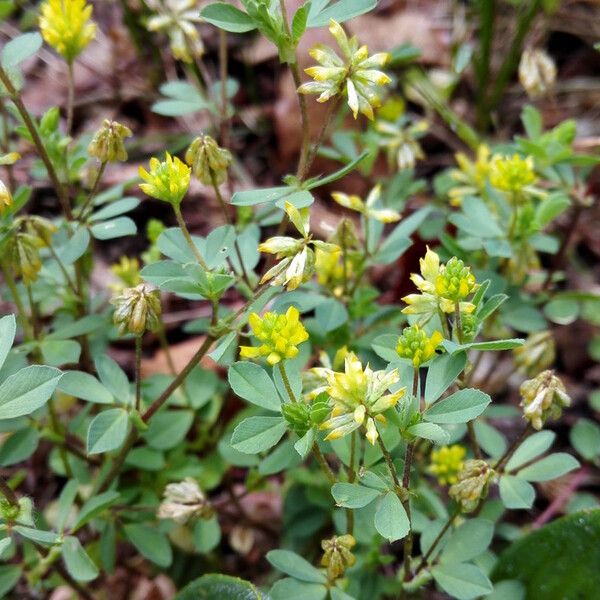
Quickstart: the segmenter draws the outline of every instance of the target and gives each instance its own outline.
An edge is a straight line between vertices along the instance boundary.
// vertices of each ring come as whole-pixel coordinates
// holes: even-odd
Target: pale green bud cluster
[[[148,284],[142,283],[134,287],[125,289],[110,301],[116,307],[113,317],[114,323],[118,326],[120,334],[131,333],[139,337],[146,331],[156,331],[160,324],[161,307],[159,291],[150,288]]]
[[[436,279],[435,284],[435,290],[438,295],[449,300],[456,302],[463,300],[476,290],[477,286],[475,277],[472,273],[470,267],[465,266],[464,262],[456,257],[451,257]]]
[[[227,149],[221,148],[211,136],[207,135],[201,135],[193,140],[188,149],[185,155],[185,161],[192,169],[193,175],[206,185],[219,185],[223,183],[227,180],[227,172],[232,160],[232,155]]]
[[[115,121],[105,119],[102,126],[95,134],[92,140],[88,146],[88,151],[89,155],[96,158],[102,162],[123,162],[127,160],[128,155],[124,145],[124,140],[132,135],[132,131],[127,127]]]

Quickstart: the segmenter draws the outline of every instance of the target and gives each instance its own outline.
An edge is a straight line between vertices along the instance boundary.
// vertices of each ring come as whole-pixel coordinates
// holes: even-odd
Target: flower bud
[[[335,536],[326,540],[322,540],[321,545],[324,552],[323,556],[321,560],[321,565],[327,568],[327,579],[332,582],[343,576],[347,568],[351,567],[356,563],[356,558],[352,553],[352,549],[356,544],[356,539],[351,535],[347,534],[340,536]]]
[[[184,524],[192,518],[196,517],[206,519],[210,518],[214,513],[213,509],[196,481],[192,477],[187,477],[182,482],[168,484],[165,489],[162,502],[159,506],[157,514],[159,519],[170,519],[175,521],[180,524]]]
[[[102,162],[114,162],[118,161],[123,162],[127,160],[128,156],[124,144],[124,139],[132,136],[132,131],[127,127],[115,121],[105,119],[102,127],[95,134],[92,140],[88,146],[88,153]]]
[[[211,136],[205,135],[201,135],[192,141],[185,155],[185,161],[192,169],[193,174],[205,185],[213,185],[213,180],[216,185],[220,185],[227,180],[227,171],[232,161],[232,154],[226,149],[219,147],[217,143]]]
[[[399,355],[410,360],[415,368],[419,368],[423,364],[435,356],[437,348],[443,340],[443,336],[439,331],[435,331],[430,338],[417,324],[404,329],[402,334],[399,338],[396,350]]]
[[[556,66],[553,60],[544,50],[537,48],[526,48],[522,54],[518,70],[519,80],[521,84],[530,98],[536,98],[544,95],[555,85],[557,71]]]
[[[466,460],[463,467],[457,476],[457,483],[451,486],[448,494],[461,505],[463,511],[470,512],[476,508],[480,500],[486,497],[488,485],[490,481],[494,476],[495,472],[484,460],[474,459]]]
[[[548,418],[557,419],[561,416],[562,408],[570,407],[571,399],[566,392],[564,384],[551,370],[545,370],[534,378],[523,382],[520,388],[520,392],[522,399],[521,404],[524,416],[536,430],[540,430]]]
[[[429,468],[429,472],[436,476],[440,485],[448,485],[457,483],[459,474],[463,468],[466,450],[463,446],[457,444],[450,446],[443,446],[438,449],[432,450],[431,455],[431,463]]]
[[[452,257],[448,261],[443,269],[437,277],[435,281],[435,290],[438,295],[449,300],[456,302],[463,300],[478,288],[475,277],[471,272],[471,268],[464,265],[464,262],[456,257]]]
[[[538,332],[530,334],[523,345],[514,349],[513,354],[515,364],[520,372],[524,372],[531,377],[553,364],[556,356],[556,349],[554,339],[549,329],[544,331]]]
[[[327,419],[331,412],[331,408],[327,394],[321,393],[314,400],[310,408],[310,420],[315,425],[320,425]]]
[[[110,301],[115,307],[113,319],[119,330],[119,334],[131,333],[140,337],[145,331],[154,331],[159,327],[161,311],[160,296],[158,290],[152,290],[148,284],[142,283],[134,287],[125,289]]]
[[[287,403],[282,405],[281,411],[284,418],[288,424],[290,429],[300,437],[303,437],[311,427],[310,413],[310,409],[305,403]]]
[[[2,180],[0,180],[0,215],[4,215],[7,209],[11,207],[13,203],[13,198],[9,190],[6,186]]]

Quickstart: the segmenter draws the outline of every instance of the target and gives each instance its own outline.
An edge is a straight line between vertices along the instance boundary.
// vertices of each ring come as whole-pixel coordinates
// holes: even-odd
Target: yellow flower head
[[[47,0],[42,4],[39,24],[41,33],[45,41],[71,64],[95,36],[96,26],[90,19],[92,14],[93,8],[91,4],[87,4],[84,0]]]
[[[321,425],[321,428],[331,430],[326,439],[331,440],[340,438],[364,425],[366,430],[366,436],[371,444],[375,444],[379,434],[376,427],[374,419],[386,423],[382,413],[395,405],[405,394],[407,388],[403,387],[396,391],[388,393],[390,387],[400,382],[397,368],[387,372],[383,370],[374,372],[369,366],[363,367],[360,361],[355,354],[350,353],[345,357],[344,372],[337,372],[327,369],[317,369],[326,380],[327,384],[324,391],[329,395],[333,402],[331,417]]]
[[[274,365],[285,359],[293,359],[299,351],[297,346],[309,339],[308,333],[299,319],[299,312],[293,305],[283,314],[268,312],[261,318],[257,313],[252,313],[249,318],[249,323],[255,337],[262,343],[258,346],[240,346],[240,356],[244,358],[254,358],[262,356],[267,357],[267,361],[270,365]]]
[[[466,449],[460,445],[456,444],[451,446],[443,446],[431,452],[431,463],[429,467],[429,472],[436,476],[440,485],[451,485],[457,483],[459,473],[462,469],[464,465],[464,459],[466,455]]]
[[[396,350],[400,356],[411,360],[416,369],[436,355],[437,348],[443,340],[443,336],[439,331],[435,331],[430,338],[417,324],[404,329],[402,334],[399,338]]]
[[[191,169],[176,157],[173,158],[167,151],[165,161],[160,161],[156,158],[151,158],[149,163],[150,173],[140,166],[139,171],[139,175],[146,182],[139,185],[140,189],[149,196],[161,200],[168,202],[173,205],[179,205],[189,188]]]
[[[455,206],[459,206],[463,198],[470,195],[479,195],[483,193],[489,176],[490,168],[490,150],[488,146],[484,144],[480,144],[477,150],[476,160],[472,161],[463,153],[458,152],[455,156],[458,165],[458,169],[453,169],[450,174],[451,177],[458,185],[449,191],[450,203]]]
[[[13,203],[13,199],[9,189],[7,188],[2,180],[0,180],[0,215],[4,215],[7,209],[11,207]]]
[[[520,157],[517,153],[511,157],[495,155],[492,159],[490,167],[490,183],[496,188],[502,191],[512,193],[522,192],[524,188],[535,183],[537,178],[534,171],[534,165],[533,158],[529,156],[525,158]]]
[[[317,102],[325,102],[331,98],[345,92],[348,104],[356,118],[359,112],[374,120],[373,108],[381,106],[379,91],[380,87],[391,82],[391,78],[379,69],[391,59],[389,53],[379,53],[369,56],[367,46],[359,46],[356,37],[348,38],[342,26],[332,19],[329,26],[329,30],[337,42],[345,58],[340,58],[334,50],[319,43],[311,49],[310,54],[319,64],[304,71],[315,80],[304,84],[297,90],[301,94],[319,94]]]
[[[439,255],[428,248],[425,257],[420,260],[420,275],[415,273],[411,274],[411,279],[421,293],[408,295],[402,299],[408,306],[401,311],[406,314],[416,314],[423,315],[422,322],[425,322],[440,311],[447,313],[454,313],[456,301],[458,302],[461,313],[472,313],[476,306],[470,302],[463,301],[468,295],[476,290],[478,286],[469,268],[465,266],[463,262],[455,257],[451,258],[446,265],[440,263]]]
[[[139,261],[135,258],[130,258],[126,256],[122,256],[119,263],[116,263],[111,266],[112,273],[119,279],[119,283],[110,285],[114,291],[119,291],[125,288],[133,288],[142,282]]]
[[[379,201],[381,194],[381,186],[377,185],[371,190],[365,202],[358,195],[350,195],[340,192],[336,192],[332,193],[332,197],[336,203],[344,207],[362,214],[366,217],[374,219],[384,223],[396,222],[400,219],[400,215],[397,211],[390,209],[379,209],[374,207]]]

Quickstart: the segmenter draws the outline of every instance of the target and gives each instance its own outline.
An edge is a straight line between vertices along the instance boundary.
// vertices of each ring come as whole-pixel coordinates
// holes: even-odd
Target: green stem
[[[12,489],[8,484],[3,477],[0,477],[0,492],[10,504],[14,507],[19,507],[18,497]]]
[[[75,95],[74,82],[74,78],[73,61],[68,61],[67,64],[68,69],[67,78],[67,86],[68,90],[67,107],[66,136],[70,136],[72,128],[73,122],[74,100]]]
[[[183,218],[180,207],[179,205],[173,205],[173,208],[176,218],[178,224],[181,229],[185,239],[201,267],[207,271],[209,271],[208,267],[205,262],[193,240]]]
[[[316,441],[312,445],[312,451],[320,466],[330,483],[332,485],[336,483],[336,478],[333,472],[329,466]]]
[[[284,361],[279,361],[278,366],[286,392],[292,403],[297,403],[298,401],[293,391],[284,365]]]
[[[86,213],[88,209],[92,207],[93,200],[98,190],[101,179],[105,171],[107,165],[107,161],[103,161],[100,166],[90,192],[84,203],[79,211],[79,220],[83,222],[87,217]]]
[[[479,0],[477,4],[479,10],[480,30],[479,28],[480,49],[479,56],[475,64],[476,68],[477,84],[477,113],[479,126],[483,131],[489,123],[489,113],[487,110],[487,95],[491,62],[491,54],[493,42],[496,7],[496,0]]]
[[[221,88],[221,109],[220,138],[221,146],[229,148],[229,130],[230,124],[228,112],[227,82],[228,76],[228,58],[227,35],[226,31],[219,29],[219,73]]]
[[[348,469],[348,479],[349,483],[353,483],[355,481],[356,477],[355,463],[356,459],[356,442],[357,432],[353,431],[351,435],[351,440],[350,459]],[[354,514],[353,509],[346,509],[347,523],[347,533],[352,535],[354,530]]]
[[[32,329],[26,310],[20,296],[14,279],[11,272],[10,267],[2,261],[0,263],[0,268],[3,274],[4,280],[11,293],[12,298],[17,310],[20,323],[23,329],[25,338],[29,340],[35,339]]]
[[[501,473],[506,465],[509,461],[517,449],[526,437],[532,432],[532,428],[531,423],[528,422],[526,426],[521,433],[513,442],[503,455],[497,462],[494,469],[497,473]]]
[[[463,336],[461,316],[460,306],[457,300],[454,307],[454,318],[455,316],[454,322],[456,338],[459,344],[463,344]]]
[[[67,285],[72,291],[76,297],[79,302],[80,299],[80,295],[76,285],[72,280],[64,264],[56,252],[51,244],[47,246],[51,255],[58,265]]]
[[[142,335],[136,335],[135,340],[135,407],[136,411],[140,411],[141,399],[141,369],[142,347]]]
[[[456,518],[460,513],[460,507],[458,507],[450,516],[444,526],[440,531],[429,548],[428,550],[422,558],[416,570],[415,574],[417,574],[426,567],[428,561],[435,549],[442,539]]]

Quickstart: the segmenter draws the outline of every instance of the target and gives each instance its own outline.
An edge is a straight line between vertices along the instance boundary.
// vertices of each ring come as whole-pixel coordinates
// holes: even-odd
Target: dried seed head
[[[213,185],[213,180],[218,186],[227,180],[227,171],[232,161],[232,154],[226,149],[219,147],[217,143],[211,136],[205,135],[201,135],[193,140],[188,149],[185,155],[185,161],[192,169],[193,174],[205,185]]]
[[[114,322],[119,328],[120,334],[131,333],[137,336],[141,335],[146,331],[153,331],[157,329],[160,323],[161,308],[159,291],[150,288],[148,284],[142,283],[134,287],[125,289],[110,301],[115,307],[113,318]]]
[[[115,121],[105,119],[102,126],[95,134],[92,140],[88,146],[88,153],[102,162],[114,162],[118,161],[123,162],[127,160],[128,156],[124,144],[125,139],[132,136],[132,131],[127,127]]]

